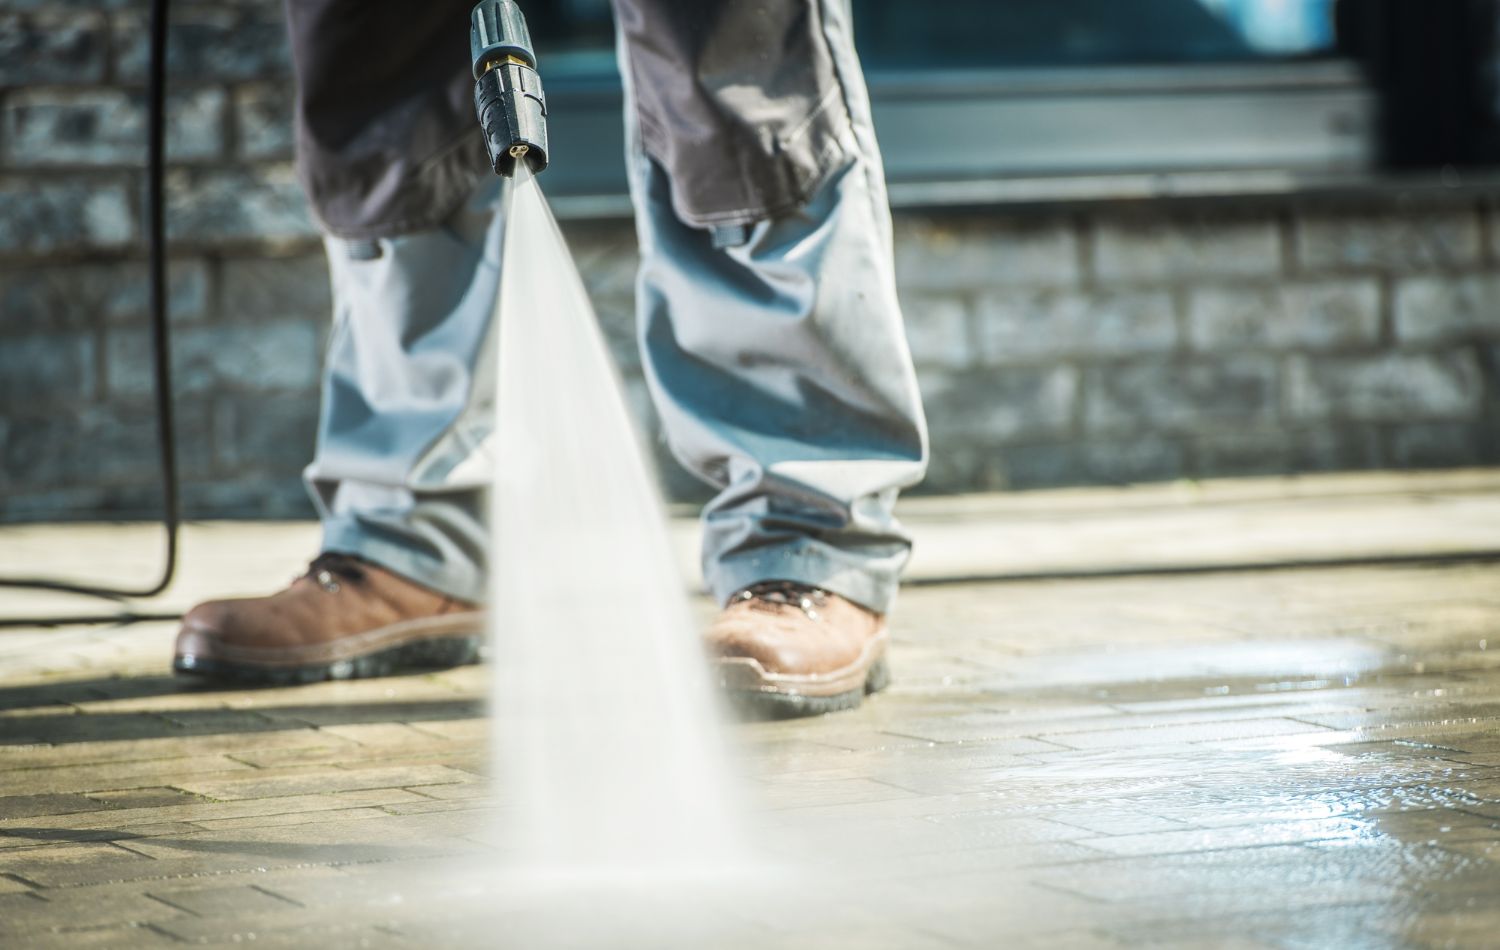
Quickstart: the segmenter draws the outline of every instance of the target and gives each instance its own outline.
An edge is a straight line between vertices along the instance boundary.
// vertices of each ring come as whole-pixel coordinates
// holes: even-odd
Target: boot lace
[[[326,593],[337,593],[341,588],[341,581],[357,583],[365,578],[366,572],[358,560],[352,556],[334,552],[321,554],[313,560],[302,577],[310,578],[320,586]]]
[[[733,600],[751,603],[752,607],[756,606],[755,602],[778,606],[769,608],[773,610],[780,606],[794,606],[801,610],[808,619],[817,620],[819,616],[817,610],[827,604],[827,591],[806,584],[790,581],[774,580],[761,582],[748,586],[735,595]]]

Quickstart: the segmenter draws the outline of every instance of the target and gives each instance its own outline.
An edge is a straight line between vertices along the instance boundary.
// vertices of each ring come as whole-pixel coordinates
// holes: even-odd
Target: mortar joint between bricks
[[[240,84],[227,84],[219,87],[223,93],[225,105],[220,116],[220,131],[222,146],[221,150],[224,161],[234,161],[241,154],[238,132],[238,116],[242,104],[236,94],[237,90],[245,84]]]
[[[963,335],[967,352],[966,358],[958,369],[967,370],[990,365],[991,361],[983,340],[983,335],[980,325],[981,320],[980,299],[982,292],[975,288],[968,288],[955,295],[962,309]]]
[[[1280,208],[1276,214],[1278,241],[1280,245],[1281,266],[1284,274],[1292,278],[1304,276],[1296,251],[1296,233],[1300,223],[1298,213],[1290,208]]]
[[[1067,424],[1066,434],[1074,438],[1082,439],[1088,435],[1086,406],[1090,393],[1089,366],[1078,363],[1076,358],[1062,365],[1072,369],[1074,377],[1073,390],[1073,401]]]
[[[1289,403],[1286,377],[1288,373],[1286,360],[1276,358],[1273,353],[1270,360],[1272,376],[1271,385],[1272,400],[1271,413],[1276,427],[1286,432],[1294,423]]]
[[[206,282],[203,322],[213,324],[223,322],[223,315],[226,311],[222,298],[224,282],[223,278],[224,260],[216,248],[202,257]]]
[[[104,65],[102,86],[110,88],[118,88],[118,46],[115,40],[115,18],[110,16],[101,16],[100,37],[104,47]]]
[[[1090,216],[1081,210],[1070,217],[1070,228],[1074,237],[1074,251],[1076,256],[1077,280],[1079,288],[1086,291],[1094,291],[1098,286],[1096,242],[1094,232],[1090,224]]]
[[[1174,326],[1177,336],[1176,344],[1169,352],[1169,356],[1181,358],[1191,354],[1195,348],[1192,336],[1190,305],[1191,288],[1185,284],[1177,284],[1167,289],[1172,306]]]
[[[1300,358],[1305,358],[1305,354],[1295,351],[1286,351],[1273,358],[1275,367],[1274,388],[1274,399],[1276,407],[1276,418],[1286,424],[1286,420],[1301,423],[1293,409],[1294,402],[1292,365]]]
[[[1480,259],[1487,269],[1500,265],[1500,232],[1497,228],[1496,216],[1500,213],[1500,199],[1493,199],[1489,201],[1478,201],[1477,206],[1479,235],[1480,243]]]
[[[1376,277],[1378,288],[1378,329],[1375,347],[1380,350],[1394,349],[1397,345],[1396,316],[1397,276],[1388,271],[1382,271]]]

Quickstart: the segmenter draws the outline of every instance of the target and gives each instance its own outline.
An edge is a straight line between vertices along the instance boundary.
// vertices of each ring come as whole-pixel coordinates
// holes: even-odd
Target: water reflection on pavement
[[[171,630],[103,631],[68,640],[66,670],[0,677],[0,941],[18,945],[147,945],[177,941],[325,946],[529,945],[818,947],[1492,947],[1500,934],[1500,565],[1338,569],[998,585],[915,587],[903,595],[896,630],[894,687],[859,710],[810,721],[743,723],[732,730],[760,822],[763,864],[743,876],[705,882],[637,881],[591,903],[592,926],[577,927],[578,901],[560,902],[534,882],[494,881],[478,871],[507,847],[486,830],[507,796],[484,781],[483,670],[273,691],[182,691],[158,675],[158,651]],[[558,907],[573,908],[573,925],[561,926]]]

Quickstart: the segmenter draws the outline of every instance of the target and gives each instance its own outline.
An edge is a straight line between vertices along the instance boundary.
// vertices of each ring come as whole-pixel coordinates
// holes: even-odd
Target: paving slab
[[[590,922],[491,874],[509,848],[495,830],[508,796],[488,775],[487,670],[478,668],[286,689],[235,690],[184,682],[166,672],[172,623],[0,630],[0,944],[31,947],[242,946],[336,947],[529,946],[832,948],[1144,947],[1487,947],[1495,944],[1500,873],[1500,560],[1500,472],[1381,475],[914,501],[905,510],[927,548],[895,615],[894,686],[855,711],[806,721],[733,723],[729,732],[760,854],[785,877],[666,912],[681,918],[648,938],[605,900]],[[140,606],[167,610],[202,596],[275,588],[293,572],[314,539],[308,525],[194,525],[189,570],[168,597]],[[0,527],[0,562],[126,577],[153,537],[143,526]],[[21,598],[0,605],[0,614],[61,607],[59,600]],[[635,911],[670,906],[671,889],[644,889]],[[1121,576],[983,579],[1042,570],[1081,576],[1109,568]],[[1241,569],[1166,575],[1134,572],[1182,565]],[[1288,569],[1284,560],[1341,562]]]

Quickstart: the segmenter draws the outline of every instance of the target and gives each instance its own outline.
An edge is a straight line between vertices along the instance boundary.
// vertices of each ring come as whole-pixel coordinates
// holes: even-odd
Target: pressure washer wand
[[[517,162],[524,159],[534,174],[543,170],[548,163],[546,104],[527,24],[518,6],[511,0],[482,0],[471,11],[470,45],[472,69],[475,80],[475,105],[492,166],[498,175],[513,177]]]

